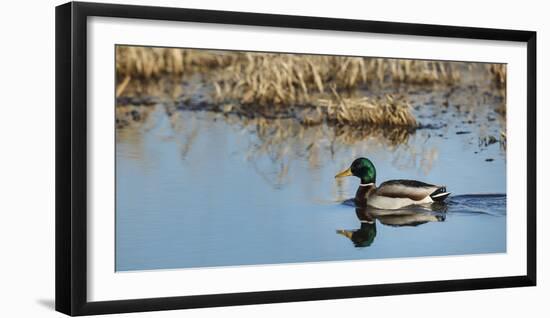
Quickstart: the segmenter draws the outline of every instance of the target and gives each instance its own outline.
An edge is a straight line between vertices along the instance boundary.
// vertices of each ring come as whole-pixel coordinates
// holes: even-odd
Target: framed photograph
[[[536,285],[536,32],[525,31],[171,8],[72,2],[56,7],[56,310],[71,315],[85,315],[481,289]]]

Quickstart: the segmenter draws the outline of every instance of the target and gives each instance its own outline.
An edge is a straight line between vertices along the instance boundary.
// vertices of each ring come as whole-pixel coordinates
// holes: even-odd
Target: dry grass
[[[334,56],[299,54],[255,53],[193,49],[161,48],[125,46],[116,46],[117,57],[116,70],[119,80],[127,76],[146,79],[167,75],[180,75],[211,70],[237,76],[237,82],[244,79],[254,86],[260,84],[267,85],[271,82],[280,82],[305,91],[315,89],[322,93],[328,82],[336,85],[339,89],[344,88],[352,89],[367,82],[401,82],[427,84],[432,83],[455,83],[460,80],[460,75],[453,63],[434,61]],[[254,80],[262,82],[254,84]]]
[[[499,87],[505,87],[506,83],[507,75],[507,71],[506,64],[488,64],[488,67],[490,72],[493,76],[493,80],[495,84]]]
[[[148,102],[147,98],[141,101],[141,97],[162,96],[164,101],[179,104],[197,103],[190,109],[198,109],[198,106],[205,105],[207,110],[236,113],[247,116],[264,116],[274,118],[293,116],[303,125],[315,125],[324,122],[332,124],[416,127],[417,123],[407,100],[383,94],[377,98],[366,98],[359,93],[365,89],[393,87],[401,83],[420,85],[457,86],[463,80],[461,72],[469,67],[468,63],[317,55],[239,52],[189,49],[116,46],[117,96],[128,102],[128,97],[132,98],[130,103]],[[489,64],[484,71],[491,75],[499,89],[505,90],[506,76],[506,65]],[[180,83],[184,80],[200,84],[198,88],[183,87]]]
[[[245,58],[236,58],[233,63],[221,71],[217,71],[213,79],[216,99],[220,102],[235,101],[243,104],[278,105],[285,105],[308,104],[330,91],[329,86],[339,91],[353,91],[368,84],[381,85],[397,82],[402,82],[419,84],[442,83],[455,83],[461,79],[455,67],[449,63],[426,61],[352,57],[283,54],[261,53],[241,53]]]
[[[178,76],[184,74],[184,72],[198,72],[231,64],[233,59],[235,58],[234,54],[228,52],[172,48],[139,47],[129,46],[116,46],[116,72],[119,79],[129,76],[136,78],[146,79],[158,77],[165,75],[171,75]]]
[[[507,72],[507,68],[506,64],[489,64],[488,68],[490,72],[493,77],[493,83],[496,85],[497,91],[502,100],[496,109],[497,112],[504,116],[506,115],[506,88]]]
[[[215,88],[214,101],[221,104],[232,104],[251,105],[274,108],[301,105],[315,106],[311,108],[302,109],[297,116],[303,124],[310,125],[320,124],[324,119],[331,123],[357,125],[370,124],[388,126],[416,126],[416,121],[408,104],[402,100],[396,100],[391,97],[376,100],[363,97],[342,97],[339,91],[350,92],[368,83],[370,73],[384,77],[386,64],[380,59],[368,59],[353,57],[346,57],[258,53],[245,53],[246,58],[229,66],[214,76],[213,84]],[[388,66],[399,79],[412,78],[409,71],[416,67],[415,61],[403,61],[401,68],[395,63]],[[416,79],[425,81],[427,75],[423,73]],[[438,73],[430,72],[431,77]]]
[[[209,110],[223,113],[227,115],[236,115],[243,118],[263,118],[268,120],[279,119],[294,119],[304,126],[314,126],[326,123],[332,126],[339,125],[354,127],[372,126],[383,127],[400,127],[406,129],[416,128],[418,124],[412,112],[412,106],[402,97],[397,98],[391,95],[385,95],[381,97],[342,97],[335,91],[333,97],[317,99],[309,105],[288,107],[257,105],[241,105],[233,103],[215,104],[203,106],[201,110]],[[184,106],[180,109],[196,110],[196,106]]]

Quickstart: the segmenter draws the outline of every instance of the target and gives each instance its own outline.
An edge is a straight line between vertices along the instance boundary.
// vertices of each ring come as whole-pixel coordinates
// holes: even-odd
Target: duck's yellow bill
[[[351,171],[351,168],[349,168],[347,169],[343,171],[342,171],[335,176],[335,178],[351,176],[353,175]]]
[[[352,239],[353,232],[345,230],[337,230],[336,232],[339,234],[344,236],[348,238],[348,239]]]

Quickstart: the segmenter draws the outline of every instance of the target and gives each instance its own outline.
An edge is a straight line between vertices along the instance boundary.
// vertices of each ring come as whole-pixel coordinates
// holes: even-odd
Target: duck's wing
[[[381,183],[377,190],[375,195],[393,198],[406,198],[410,199],[414,201],[420,201],[436,193],[441,193],[445,192],[445,187],[443,186],[434,185],[414,180],[392,180]]]

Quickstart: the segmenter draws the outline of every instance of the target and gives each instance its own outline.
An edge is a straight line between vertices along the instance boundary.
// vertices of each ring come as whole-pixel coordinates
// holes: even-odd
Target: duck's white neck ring
[[[373,224],[375,223],[373,220],[369,221],[370,220],[361,220],[360,223]]]
[[[363,187],[372,186],[375,184],[373,183],[369,183],[365,184],[361,183],[359,186]]]

